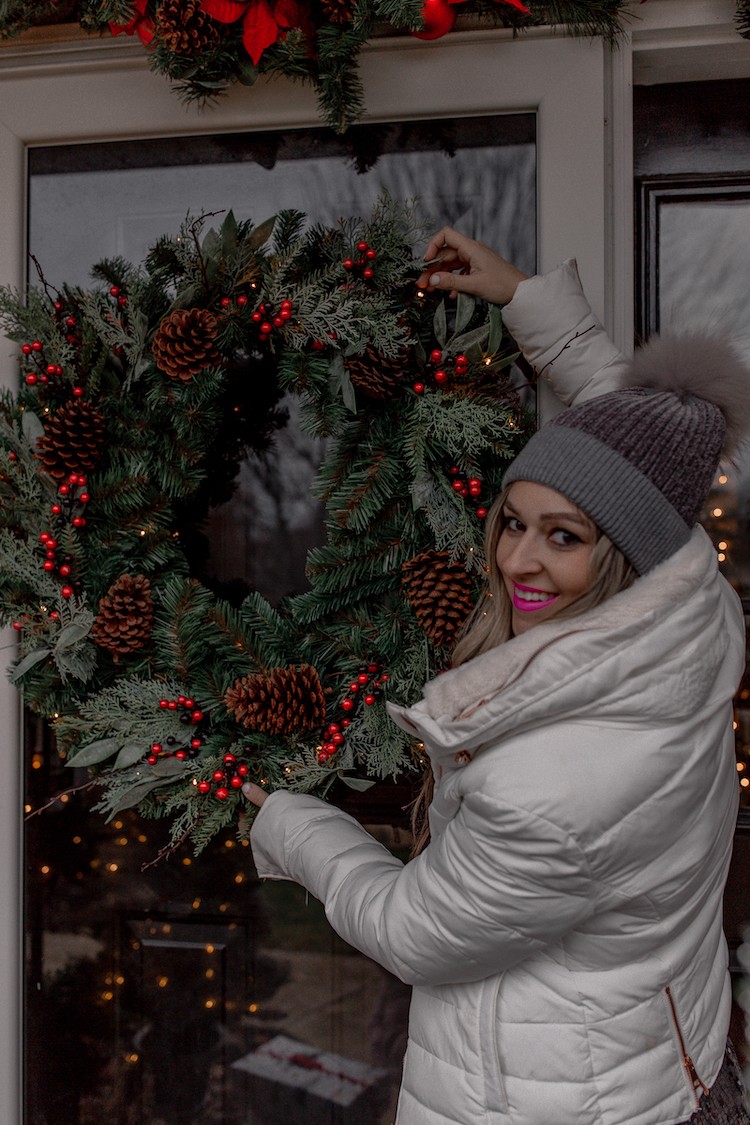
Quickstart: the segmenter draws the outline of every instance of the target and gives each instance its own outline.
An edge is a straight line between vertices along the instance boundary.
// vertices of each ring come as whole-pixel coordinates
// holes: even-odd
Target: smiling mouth
[[[512,601],[514,608],[523,612],[533,612],[544,608],[556,601],[559,595],[514,584]]]

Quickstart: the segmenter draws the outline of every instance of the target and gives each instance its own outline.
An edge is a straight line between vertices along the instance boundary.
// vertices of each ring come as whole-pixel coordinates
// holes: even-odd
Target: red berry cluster
[[[42,625],[46,619],[58,621],[60,616],[56,610],[52,610],[47,613],[40,612],[32,616],[25,614],[18,620],[13,621],[12,628],[18,632],[28,629],[33,632],[37,626]]]
[[[27,370],[25,377],[26,384],[33,387],[38,384],[48,384],[53,378],[63,375],[63,368],[58,364],[46,363],[43,356],[43,345],[41,341],[35,339],[32,343],[22,343],[21,350],[28,367],[34,366],[35,370]]]
[[[274,328],[279,329],[284,327],[287,321],[291,319],[293,312],[293,304],[289,299],[281,300],[278,310],[271,304],[263,301],[252,314],[251,318],[259,327],[259,340],[264,343],[271,334]]]
[[[356,246],[358,257],[346,257],[342,263],[344,269],[353,276],[368,282],[374,280],[374,264],[377,258],[377,251],[370,247],[366,240],[360,240]]]
[[[60,591],[61,596],[66,599],[71,598],[75,592],[81,588],[81,582],[71,578],[73,560],[70,555],[59,555],[60,547],[57,539],[48,532],[42,532],[39,537],[40,541],[40,547],[37,552],[44,557],[43,569],[52,574],[56,573],[63,581]]]
[[[56,526],[60,528],[69,522],[76,528],[80,529],[86,525],[86,519],[83,515],[84,506],[89,502],[91,497],[87,485],[87,479],[84,474],[76,473],[70,473],[65,481],[58,486],[58,498],[51,506],[50,513],[56,517]]]
[[[152,743],[147,759],[149,764],[154,765],[160,758],[169,757],[174,757],[180,760],[196,757],[204,741],[199,737],[195,736],[186,741],[170,736],[165,741],[165,745],[157,742]],[[180,721],[185,724],[198,725],[204,718],[204,714],[199,705],[192,699],[180,694],[177,700],[160,699],[159,708],[164,711],[176,711],[181,710]],[[178,746],[177,751],[172,748]]]
[[[197,786],[200,794],[206,796],[213,792],[214,797],[221,802],[228,799],[232,790],[240,790],[249,774],[249,765],[242,759],[238,761],[235,755],[231,753],[226,753],[223,758],[223,768],[217,768],[213,773],[211,781],[202,779]]]
[[[442,351],[438,349],[433,349],[430,354],[428,362],[425,367],[422,379],[413,384],[413,390],[418,394],[424,394],[426,390],[433,388],[438,389],[446,389],[450,383],[451,376],[462,376],[466,374],[468,367],[468,360],[465,355],[459,354],[454,357],[444,356]]]
[[[351,716],[360,700],[367,706],[372,706],[380,698],[384,684],[388,681],[389,677],[386,673],[381,673],[378,663],[370,663],[358,673],[357,677],[349,684],[349,694],[338,704],[345,715],[340,720],[329,723],[326,729],[323,743],[317,752],[317,759],[320,764],[324,764],[338,752],[345,740],[345,734],[351,723]]]
[[[67,342],[72,345],[76,345],[80,343],[80,337],[78,325],[75,315],[66,312],[64,303],[59,299],[54,302],[54,307],[55,317],[61,330],[64,334]]]
[[[482,480],[477,477],[471,477],[465,480],[461,477],[459,468],[453,465],[450,469],[450,473],[453,478],[452,485],[454,491],[460,496],[473,504],[478,518],[485,519],[489,510],[481,499],[482,487]]]

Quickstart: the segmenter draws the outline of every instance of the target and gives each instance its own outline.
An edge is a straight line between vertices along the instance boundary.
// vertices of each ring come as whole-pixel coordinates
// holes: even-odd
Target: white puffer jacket
[[[253,851],[260,876],[295,879],[323,902],[332,925],[345,939],[415,987],[397,1125],[669,1125],[687,1120],[698,1106],[699,1079],[710,1088],[722,1062],[731,1004],[720,909],[738,803],[730,704],[745,660],[743,620],[737,596],[718,574],[714,548],[698,528],[686,546],[634,585],[586,615],[542,624],[430,683],[421,702],[411,709],[391,708],[395,719],[424,741],[440,780],[430,814],[432,841],[422,856],[403,866],[347,815],[314,798],[278,792],[265,801],[252,832]],[[535,364],[565,381],[572,399],[596,366],[599,390],[613,387],[621,359],[596,326],[581,336],[589,312],[570,263],[550,276],[524,283],[505,316]],[[520,325],[526,314],[548,330],[543,338]],[[575,330],[554,338],[556,320]]]

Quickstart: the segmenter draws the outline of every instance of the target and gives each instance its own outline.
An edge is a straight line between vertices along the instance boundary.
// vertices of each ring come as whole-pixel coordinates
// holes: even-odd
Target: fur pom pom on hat
[[[673,334],[669,332],[654,338],[636,352],[619,389],[562,412],[533,436],[505,474],[504,485],[527,479],[557,490],[582,509],[626,556],[638,573],[646,573],[686,543],[709,492],[722,457],[731,457],[750,428],[750,370],[727,341],[706,333]]]

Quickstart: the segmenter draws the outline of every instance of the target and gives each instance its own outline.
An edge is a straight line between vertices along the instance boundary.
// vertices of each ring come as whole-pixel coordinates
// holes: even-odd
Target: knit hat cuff
[[[639,574],[646,573],[683,546],[690,537],[691,530],[676,510],[644,474],[618,453],[585,431],[569,427],[564,424],[547,424],[534,435],[513,462],[504,476],[503,487],[519,480],[533,481],[558,491],[588,515],[622,552]]]

